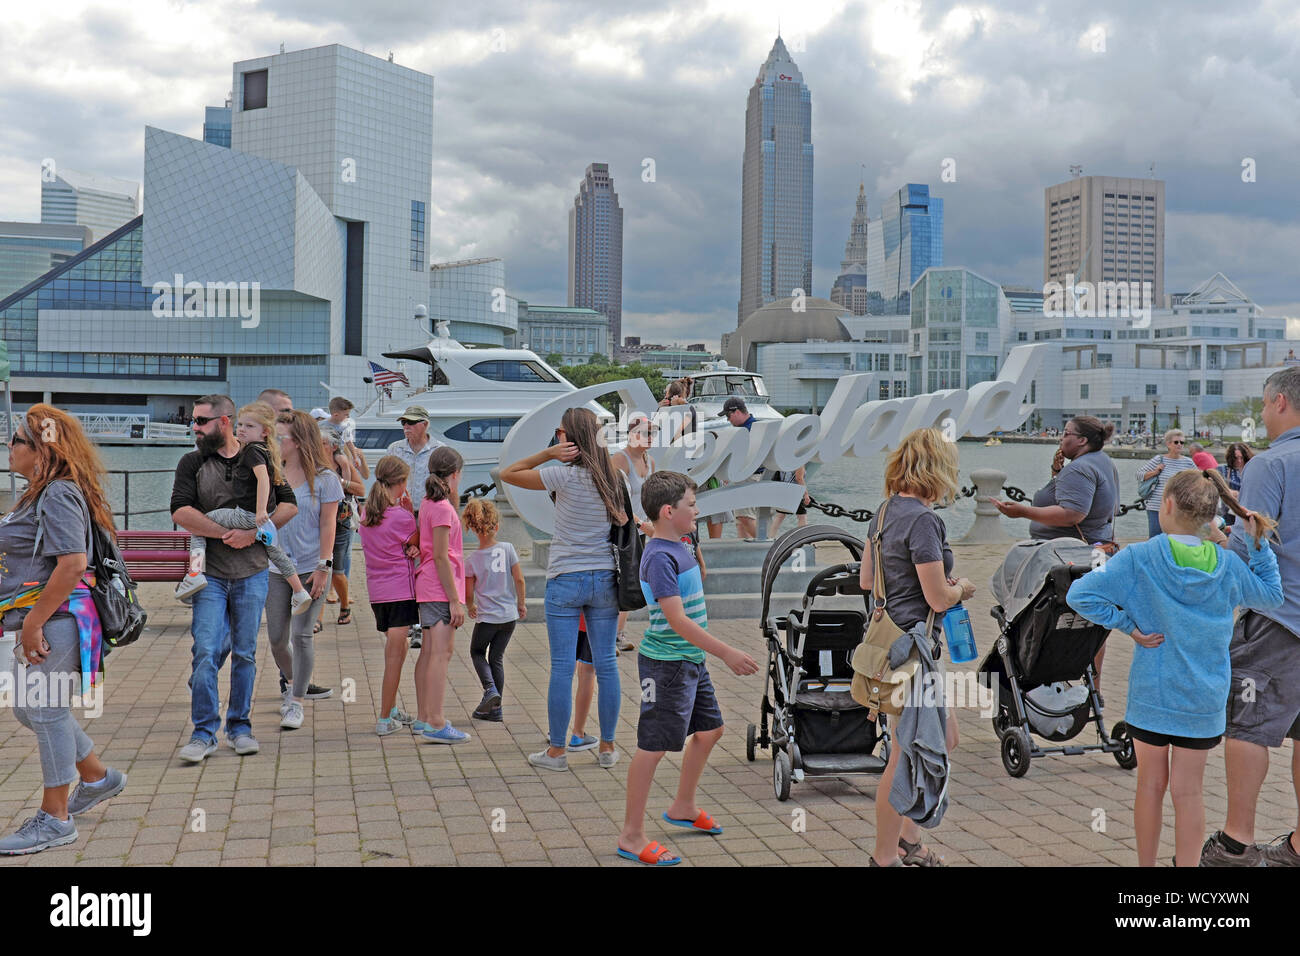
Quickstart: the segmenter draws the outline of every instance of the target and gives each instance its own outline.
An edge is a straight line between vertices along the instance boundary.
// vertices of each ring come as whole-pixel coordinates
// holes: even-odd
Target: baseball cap
[[[398,419],[399,422],[407,422],[416,423],[429,421],[429,415],[426,409],[420,406],[409,406]]]
[[[736,411],[749,412],[743,399],[737,396],[732,396],[727,398],[722,407],[722,413],[724,416]]]
[[[311,410],[310,414],[313,419],[320,421],[330,418],[330,413],[322,408],[318,407]]]

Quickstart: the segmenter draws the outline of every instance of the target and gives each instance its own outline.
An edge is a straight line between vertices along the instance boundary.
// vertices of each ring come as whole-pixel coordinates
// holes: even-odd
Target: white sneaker
[[[290,701],[285,709],[280,725],[282,729],[292,730],[299,729],[302,725],[304,721],[304,710],[302,704],[296,701]]]
[[[185,577],[177,586],[175,590],[175,597],[183,603],[190,604],[194,596],[207,585],[206,577],[200,572],[193,571],[187,573]]]
[[[309,609],[313,601],[309,592],[305,589],[293,593],[291,602],[292,606],[291,616],[297,616],[303,614]]]
[[[285,714],[292,702],[292,695],[291,690],[287,689],[282,692],[282,700],[279,711],[282,716]]]

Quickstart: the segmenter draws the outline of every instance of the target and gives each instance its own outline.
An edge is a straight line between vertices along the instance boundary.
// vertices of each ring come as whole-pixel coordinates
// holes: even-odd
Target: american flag
[[[409,381],[403,373],[391,371],[382,367],[372,361],[368,363],[372,372],[373,380],[376,385],[386,386],[394,383],[399,382],[403,385],[410,385]]]

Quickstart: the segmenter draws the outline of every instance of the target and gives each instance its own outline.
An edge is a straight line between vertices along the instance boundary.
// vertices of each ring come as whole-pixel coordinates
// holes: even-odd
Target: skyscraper
[[[568,306],[593,309],[609,318],[609,341],[612,349],[621,344],[621,322],[623,213],[609,173],[608,163],[593,163],[588,166],[569,215]]]
[[[856,210],[851,222],[850,235],[845,248],[845,257],[841,263],[841,272],[835,281],[830,294],[830,301],[849,309],[856,315],[868,314],[868,226],[869,220],[864,184],[860,184],[856,204]]]
[[[928,185],[909,183],[883,201],[880,218],[868,224],[868,288],[871,294],[873,314],[895,314],[909,311],[911,286],[927,268],[943,266],[943,200],[931,196]]]
[[[738,326],[753,312],[768,302],[791,295],[796,288],[811,294],[813,234],[813,146],[811,142],[811,97],[800,73],[779,35],[748,94],[742,180],[741,290],[737,314]]]
[[[43,177],[41,187],[41,222],[45,224],[83,225],[91,229],[92,241],[97,241],[138,215],[140,203],[140,183],[104,176],[91,175],[60,168],[56,174],[47,179]]]
[[[1045,189],[1044,282],[1065,283],[1071,274],[1076,282],[1151,282],[1153,307],[1163,306],[1165,184],[1163,180],[1080,176]]]

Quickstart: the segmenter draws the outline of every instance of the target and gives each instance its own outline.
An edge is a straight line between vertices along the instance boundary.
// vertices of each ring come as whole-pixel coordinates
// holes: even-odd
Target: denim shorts
[[[421,601],[419,605],[419,622],[422,627],[430,628],[439,624],[450,624],[451,620],[449,601]]]
[[[340,574],[346,577],[350,574],[350,570],[352,550],[351,546],[354,533],[351,528],[336,527],[336,535],[332,559],[332,574]]]
[[[1300,638],[1283,625],[1257,612],[1243,610],[1237,620],[1229,647],[1232,677],[1228,700],[1225,736],[1271,748],[1281,746],[1286,738],[1300,741]]]
[[[637,748],[648,752],[681,751],[688,735],[701,731],[715,730],[723,726],[723,720],[712,683],[705,664],[682,660],[659,661],[638,653],[638,667],[642,698],[637,734]]]

